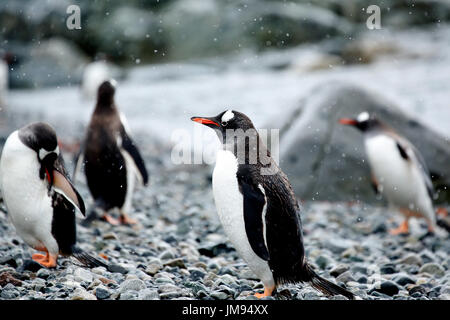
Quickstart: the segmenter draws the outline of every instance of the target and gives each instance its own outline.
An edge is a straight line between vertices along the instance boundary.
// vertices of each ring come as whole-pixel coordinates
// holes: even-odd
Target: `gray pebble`
[[[137,292],[146,288],[144,281],[143,281],[139,279],[127,279],[120,285],[119,290],[119,291],[121,294],[127,291],[133,290]]]
[[[434,275],[437,277],[442,277],[445,275],[445,271],[444,268],[439,265],[435,263],[427,263],[423,265],[419,270],[420,273],[427,273],[433,275]]]

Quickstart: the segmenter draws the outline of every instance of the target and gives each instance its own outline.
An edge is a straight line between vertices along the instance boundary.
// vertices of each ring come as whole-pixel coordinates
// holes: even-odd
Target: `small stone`
[[[96,296],[88,292],[84,289],[80,287],[78,289],[77,287],[72,295],[71,300],[97,300]]]
[[[133,290],[138,292],[139,291],[146,288],[144,281],[143,281],[139,279],[127,279],[120,285],[119,290],[120,293],[123,293],[127,291]]]
[[[394,264],[388,263],[390,264],[385,264],[380,267],[380,273],[383,274],[395,274],[397,271]]]
[[[162,260],[168,260],[176,258],[174,256],[174,255],[171,250],[166,250],[162,252],[159,257]]]
[[[138,295],[139,300],[159,300],[160,298],[157,290],[155,289],[154,289],[147,288],[140,291],[139,292],[139,297]]]
[[[44,267],[43,266],[33,260],[32,260],[26,259],[28,260],[24,260],[23,264],[20,269],[19,272],[27,271],[36,272],[40,269]]]
[[[355,281],[355,280],[352,275],[350,271],[347,271],[339,275],[336,279],[337,282],[341,282],[346,283],[351,281]]]
[[[128,273],[128,270],[124,267],[118,264],[110,264],[108,267],[108,271],[112,272],[113,273],[117,273],[124,274]]]
[[[341,264],[335,267],[330,270],[330,275],[334,276],[332,277],[337,277],[341,274],[349,270],[349,266],[347,265]]]
[[[0,275],[0,287],[4,287],[8,284],[11,284],[15,286],[22,286],[22,281],[19,281],[21,280],[15,278],[14,276],[7,272],[2,272]]]
[[[346,250],[352,247],[356,244],[354,241],[347,239],[335,239],[331,240],[328,240],[326,243],[328,249],[334,253],[339,254],[343,253]]]
[[[226,293],[218,291],[215,291],[211,293],[211,297],[212,297],[219,300],[224,300],[228,298],[228,295]]]
[[[52,274],[51,273],[48,269],[44,268],[41,269],[37,271],[36,276],[40,278],[45,279],[50,278],[48,277]]]
[[[31,287],[37,292],[43,291],[44,287],[45,289],[46,284],[45,280],[44,280],[40,278],[36,278],[32,280]]]
[[[171,291],[173,292],[162,293],[160,294],[160,298],[163,299],[172,299],[180,297],[182,295],[177,291]]]
[[[97,286],[95,290],[95,295],[97,299],[102,300],[107,299],[111,296],[111,292],[104,287],[102,286]]]
[[[393,282],[391,281],[384,281],[380,283],[379,282],[375,284],[371,290],[369,290],[369,294],[373,293],[374,291],[391,296],[398,294],[399,290],[398,286]]]
[[[409,294],[411,295],[419,293],[421,297],[421,295],[425,295],[427,291],[422,285],[417,285],[409,288]]]
[[[83,268],[77,268],[73,273],[74,279],[75,281],[80,282],[80,283],[84,281],[89,283],[93,281],[93,276],[91,272]]]
[[[324,270],[325,269],[331,264],[333,263],[333,260],[329,257],[325,255],[320,255],[316,258],[315,262],[319,268]]]
[[[117,235],[113,232],[108,232],[103,235],[103,239],[106,240],[117,240],[119,239]]]
[[[133,290],[129,290],[129,291],[124,292],[120,294],[120,300],[138,300],[138,298],[139,296],[137,291]]]
[[[434,275],[439,278],[444,276],[445,274],[445,270],[439,265],[435,263],[427,263],[423,265],[419,270],[420,273],[427,273],[433,275]]]
[[[0,265],[7,265],[12,267],[13,268],[17,268],[17,263],[15,257],[11,255],[5,255],[7,256],[0,257]]]
[[[398,274],[392,278],[393,281],[402,286],[405,286],[409,284],[415,284],[416,282],[416,281],[412,279],[412,278],[405,274]]]
[[[190,279],[193,281],[197,281],[203,279],[206,274],[202,269],[196,268],[188,268],[188,270],[190,274]]]
[[[188,282],[184,283],[184,286],[191,289],[194,295],[198,296],[198,292],[202,291],[206,292],[208,291],[205,286],[198,282],[194,281],[190,282],[189,280]]]
[[[175,259],[173,259],[168,261],[164,263],[164,267],[165,266],[177,267],[185,269],[186,267],[184,262],[183,259],[179,258]]]
[[[146,273],[152,276],[153,276],[159,272],[162,268],[162,264],[160,263],[153,262],[149,264],[145,270]]]
[[[169,278],[164,276],[165,277],[160,277],[155,280],[155,283],[160,284],[174,284],[174,281],[173,280]]]
[[[166,284],[159,286],[158,291],[160,293],[166,293],[170,292],[179,291],[180,289],[176,286],[172,284]]]
[[[1,293],[0,297],[6,300],[12,300],[16,298],[19,294],[18,291],[14,290],[7,290],[3,289]]]
[[[398,261],[399,264],[414,265],[421,266],[423,263],[422,259],[416,254],[412,253],[399,260]]]

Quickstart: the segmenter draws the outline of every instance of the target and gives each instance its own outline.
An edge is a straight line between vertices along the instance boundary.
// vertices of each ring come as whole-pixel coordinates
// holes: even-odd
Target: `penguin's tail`
[[[73,245],[72,250],[72,255],[84,265],[89,268],[102,267],[106,267],[104,268],[108,269],[108,265],[100,260],[90,255],[81,249]]]
[[[329,296],[342,295],[346,297],[351,300],[354,300],[355,298],[354,294],[347,290],[321,277],[315,272],[309,264],[306,264],[306,271],[309,283],[316,289],[320,291]]]

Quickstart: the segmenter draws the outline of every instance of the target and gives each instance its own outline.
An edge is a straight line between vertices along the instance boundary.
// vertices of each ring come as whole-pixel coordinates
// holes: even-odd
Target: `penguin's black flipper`
[[[246,234],[253,251],[263,260],[268,261],[269,259],[269,253],[265,243],[264,234],[263,210],[266,203],[265,197],[261,190],[248,183],[242,178],[238,178],[240,190],[243,196],[244,218]]]
[[[83,251],[83,250],[73,245],[72,250],[72,255],[77,259],[84,265],[87,267],[91,268],[100,267],[104,267],[108,270],[108,265],[105,263]]]
[[[313,270],[309,264],[306,264],[305,267],[306,274],[309,279],[307,281],[315,288],[320,291],[329,296],[342,295],[346,297],[351,300],[354,300],[354,294],[347,290],[321,277],[316,273]]]
[[[122,139],[122,147],[125,151],[129,153],[132,158],[142,177],[143,184],[147,186],[149,178],[145,165],[144,161],[140,153],[133,140],[129,136],[126,132],[124,128],[123,128],[121,133]]]

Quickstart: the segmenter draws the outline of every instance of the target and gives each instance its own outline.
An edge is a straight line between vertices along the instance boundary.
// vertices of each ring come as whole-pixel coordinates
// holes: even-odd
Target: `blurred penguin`
[[[115,81],[104,81],[98,89],[97,103],[89,124],[85,138],[81,145],[80,151],[75,162],[74,181],[77,172],[83,163],[88,186],[95,201],[95,207],[102,210],[102,218],[112,224],[133,224],[137,223],[127,215],[130,210],[136,178],[144,185],[148,185],[148,174],[143,160],[137,147],[131,137],[125,117],[117,108],[114,101],[115,87]],[[120,216],[119,221],[107,213],[116,208],[120,210]],[[86,219],[87,223],[95,219],[97,215],[94,208]]]
[[[390,206],[402,213],[405,219],[399,227],[389,231],[394,235],[409,233],[409,219],[413,217],[424,218],[428,225],[428,235],[434,233],[437,223],[449,231],[449,226],[442,220],[438,220],[433,207],[432,199],[434,192],[429,172],[422,156],[412,143],[376,118],[367,112],[362,112],[355,119],[345,118],[340,120],[341,124],[354,126],[363,133],[365,147],[372,173],[372,181],[375,191],[382,194],[387,200]]]

